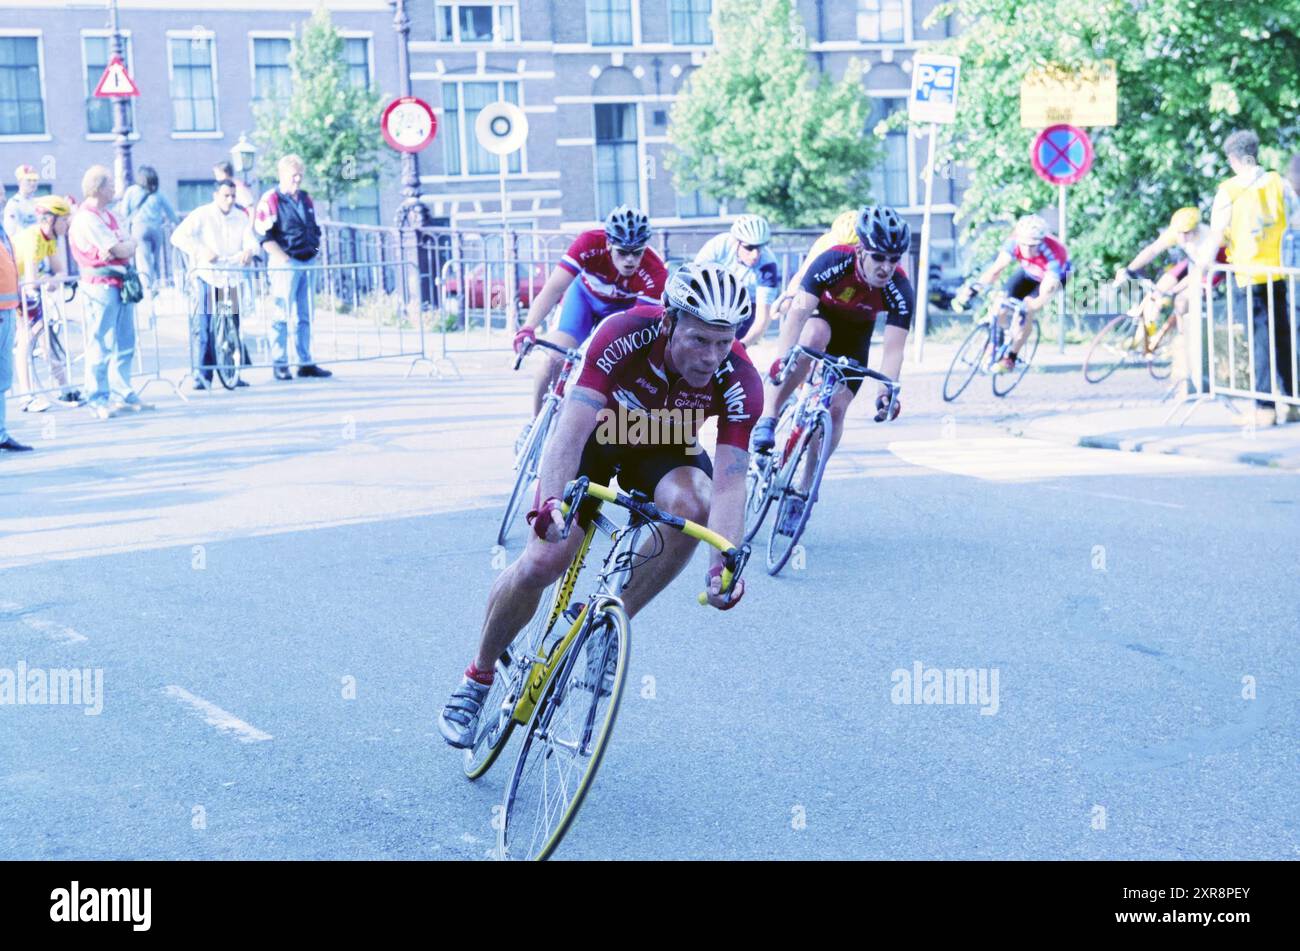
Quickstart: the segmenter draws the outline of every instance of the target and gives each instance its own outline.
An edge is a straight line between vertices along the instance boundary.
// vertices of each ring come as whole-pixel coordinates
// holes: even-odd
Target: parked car
[[[459,310],[463,303],[471,309],[503,309],[508,292],[503,268],[499,265],[493,265],[491,278],[487,277],[488,265],[481,263],[465,271],[466,294],[461,293],[459,278],[454,272],[443,287],[446,297],[445,308],[452,311]],[[547,275],[543,265],[539,263],[531,266],[520,264],[516,265],[516,300],[521,307],[527,308],[545,284]]]

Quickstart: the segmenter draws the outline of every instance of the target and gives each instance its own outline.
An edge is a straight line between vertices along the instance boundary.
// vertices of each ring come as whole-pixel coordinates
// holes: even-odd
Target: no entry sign
[[[1034,170],[1045,181],[1054,185],[1072,185],[1082,179],[1091,168],[1094,156],[1092,144],[1086,132],[1072,125],[1060,124],[1046,128],[1036,136],[1031,147],[1031,159]]]

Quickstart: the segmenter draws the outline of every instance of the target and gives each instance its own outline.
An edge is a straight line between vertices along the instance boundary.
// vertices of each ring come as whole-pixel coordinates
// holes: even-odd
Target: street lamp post
[[[126,97],[119,96],[114,99],[113,108],[114,119],[113,132],[115,139],[115,181],[118,196],[122,195],[133,178],[130,132],[129,104]],[[123,39],[119,28],[117,0],[109,0],[111,20],[111,54],[125,62]]]
[[[403,199],[396,216],[398,226],[405,229],[426,227],[431,221],[427,207],[420,200],[420,183],[418,157],[415,153],[403,152],[401,157],[402,169],[402,189]],[[401,96],[412,96],[412,88],[408,47],[410,28],[410,19],[407,13],[405,0],[389,0],[395,8],[393,27],[397,36],[398,70]]]
[[[242,132],[236,144],[231,147],[230,152],[233,167],[240,181],[252,195],[249,175],[254,167],[257,151],[255,146],[247,140],[246,133]]]

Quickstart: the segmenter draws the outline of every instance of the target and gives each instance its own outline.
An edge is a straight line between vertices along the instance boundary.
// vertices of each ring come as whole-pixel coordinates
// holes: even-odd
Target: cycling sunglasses
[[[749,244],[741,243],[739,247],[749,253],[755,252],[760,250],[762,246],[760,245],[753,245]]]
[[[646,246],[642,246],[637,248],[629,248],[617,246],[612,246],[613,251],[626,256],[638,256],[644,253]]]
[[[867,252],[871,260],[877,263],[881,263],[898,264],[902,259],[902,255],[888,255],[877,252]]]

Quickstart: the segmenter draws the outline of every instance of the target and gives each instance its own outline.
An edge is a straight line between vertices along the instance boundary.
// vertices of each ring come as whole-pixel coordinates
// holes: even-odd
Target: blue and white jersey
[[[758,258],[754,266],[748,267],[741,263],[738,258],[739,242],[732,238],[729,233],[722,233],[709,240],[696,255],[694,264],[715,264],[733,273],[749,291],[757,305],[770,304],[780,289],[780,275],[778,263],[773,253],[765,246],[760,249]]]

